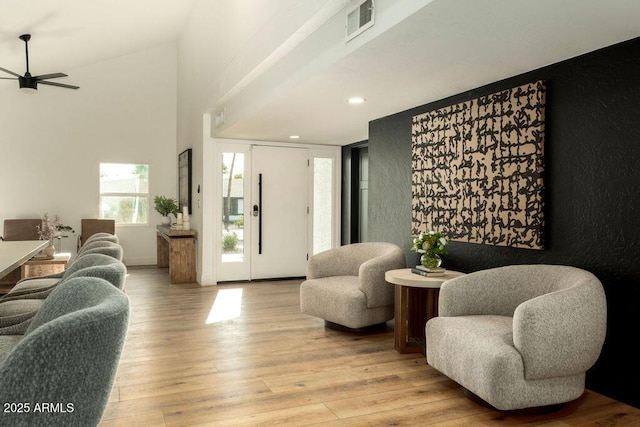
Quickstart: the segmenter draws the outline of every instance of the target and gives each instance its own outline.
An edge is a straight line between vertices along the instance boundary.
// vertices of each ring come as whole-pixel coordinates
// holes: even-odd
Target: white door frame
[[[208,212],[203,208],[203,217],[212,216],[213,220],[212,235],[201,235],[202,239],[212,239],[214,260],[203,259],[203,263],[212,263],[212,272],[216,282],[231,280],[230,276],[235,273],[218,275],[221,265],[222,214],[222,194],[221,153],[226,152],[240,152],[245,153],[245,175],[250,172],[251,152],[251,146],[259,145],[279,147],[302,148],[308,149],[309,158],[312,163],[314,157],[332,158],[334,162],[333,177],[333,203],[334,209],[332,221],[332,247],[340,246],[341,220],[341,146],[336,146],[309,144],[294,144],[263,141],[213,138],[214,147],[213,154],[213,166],[209,169],[213,171],[213,189],[204,197],[210,197],[213,203],[205,204],[204,208],[211,205],[212,211]],[[246,266],[238,267],[237,276],[232,280],[250,280],[250,251],[245,248],[245,254]],[[244,183],[245,190],[244,207],[245,216],[251,214],[250,196],[252,180],[250,176],[245,176]],[[308,254],[312,254],[312,239],[313,223],[309,220]],[[245,228],[243,233],[251,233],[251,221],[244,220]],[[312,190],[312,168],[309,167],[311,177],[308,180],[310,191]],[[310,205],[310,209],[314,208]]]

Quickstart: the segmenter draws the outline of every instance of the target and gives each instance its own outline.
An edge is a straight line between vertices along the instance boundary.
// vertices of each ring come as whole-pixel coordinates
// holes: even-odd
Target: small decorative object
[[[172,198],[165,197],[165,196],[158,195],[154,197],[154,207],[157,212],[162,216],[161,224],[166,225],[170,225],[171,221],[169,217],[169,214],[177,215],[179,209],[178,208],[177,200]]]
[[[183,214],[179,212],[178,212],[176,216],[176,222],[171,224],[171,230],[177,230],[175,231],[182,230],[183,230]]]
[[[412,273],[420,275],[424,277],[441,277],[445,276],[446,271],[447,270],[441,267],[435,268],[428,268],[418,264],[415,268],[411,268]]]
[[[42,251],[50,260],[54,257],[56,250],[54,244],[54,239],[58,239],[62,238],[64,232],[74,232],[73,228],[69,226],[63,225],[58,215],[54,216],[53,220],[49,217],[48,213],[44,213],[41,226],[37,227],[39,236],[41,240],[49,240],[49,245]]]
[[[183,206],[182,211],[183,209],[182,216],[183,226],[182,230],[190,230],[190,222],[189,209],[187,206]]]
[[[50,241],[50,243],[43,251],[43,252],[46,256],[46,258],[51,259],[52,259],[55,257],[56,249],[55,251],[55,247]]]
[[[420,262],[422,266],[431,269],[439,268],[442,262],[441,257],[448,254],[447,248],[448,240],[441,232],[428,231],[420,234],[414,241],[411,250],[415,251],[421,254]]]

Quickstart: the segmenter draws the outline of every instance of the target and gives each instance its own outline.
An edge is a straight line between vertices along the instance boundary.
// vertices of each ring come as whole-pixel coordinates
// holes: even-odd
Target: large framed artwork
[[[412,126],[412,234],[417,235],[422,232],[431,230],[444,232],[452,240],[520,248],[543,249],[544,207],[543,192],[546,86],[543,80],[524,85],[414,116]]]
[[[182,212],[183,207],[187,206],[190,215],[192,212],[191,194],[192,186],[192,149],[187,149],[178,155],[178,197],[180,212]]]

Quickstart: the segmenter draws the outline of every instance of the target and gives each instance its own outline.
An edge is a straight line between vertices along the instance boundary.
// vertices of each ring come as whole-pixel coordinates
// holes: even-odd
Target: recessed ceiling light
[[[298,139],[301,137],[298,135],[290,135],[289,138],[292,139]]]
[[[361,104],[365,102],[365,99],[361,97],[352,97],[348,99],[348,102],[351,104]]]

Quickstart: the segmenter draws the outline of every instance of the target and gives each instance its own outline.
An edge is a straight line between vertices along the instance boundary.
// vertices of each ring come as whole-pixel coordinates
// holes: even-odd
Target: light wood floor
[[[381,426],[537,425],[560,426],[585,426],[640,425],[640,410],[588,391],[583,397],[553,414],[533,416],[509,415],[488,409],[467,399],[456,384],[427,365],[423,355],[401,355],[394,351],[392,321],[385,331],[368,335],[358,335],[324,329],[323,321],[299,313],[298,281],[259,282],[208,287],[169,284],[167,269],[130,268],[125,290],[133,303],[130,327],[111,398],[100,426],[255,426],[262,425]],[[218,292],[242,288],[241,314],[235,319],[206,324]]]

